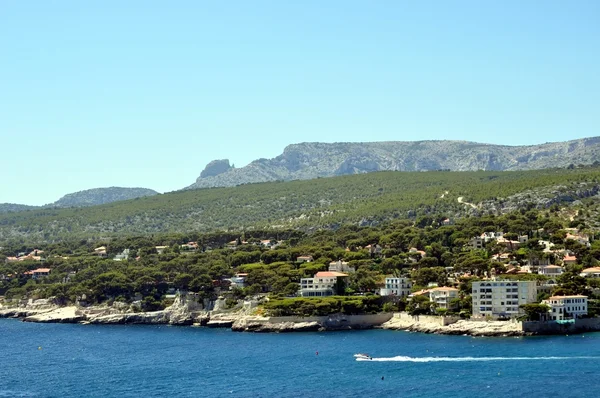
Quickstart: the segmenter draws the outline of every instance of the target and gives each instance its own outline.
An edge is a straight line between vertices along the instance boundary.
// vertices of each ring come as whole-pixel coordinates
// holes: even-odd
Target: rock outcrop
[[[213,177],[224,173],[232,169],[228,159],[222,159],[220,160],[214,160],[207,164],[204,170],[201,172],[200,177],[201,178]]]
[[[432,322],[430,318],[438,318],[442,320],[440,317],[411,317],[406,314],[397,314],[387,322],[381,325],[381,329],[402,330],[417,332],[454,335],[489,336],[521,336],[529,334],[522,331],[521,322],[507,321],[480,321],[460,320],[454,321],[448,325],[443,322]],[[418,318],[427,318],[426,322]]]
[[[33,315],[26,316],[22,321],[28,322],[51,323],[78,323],[86,320],[86,317],[81,310],[74,306],[67,307],[60,307],[46,312],[46,311]]]
[[[463,141],[404,141],[349,143],[300,143],[287,146],[281,155],[271,159],[258,159],[241,168],[231,168],[226,160],[215,161],[211,162],[196,181],[187,189],[234,186],[242,184],[282,180],[310,179],[340,175],[364,173],[383,170],[404,171],[450,170],[457,171],[492,170],[522,170],[564,167],[574,164],[592,164],[600,159],[600,136],[569,141],[526,146],[494,145]]]
[[[232,331],[249,332],[275,332],[279,333],[283,332],[314,331],[323,330],[323,325],[316,321],[298,322],[270,322],[270,318],[256,317],[242,317],[234,322],[231,327]]]

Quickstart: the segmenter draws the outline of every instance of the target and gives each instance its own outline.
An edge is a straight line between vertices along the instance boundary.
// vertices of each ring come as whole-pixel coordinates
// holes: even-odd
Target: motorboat
[[[372,360],[372,357],[369,355],[365,353],[358,353],[353,356],[358,360]]]

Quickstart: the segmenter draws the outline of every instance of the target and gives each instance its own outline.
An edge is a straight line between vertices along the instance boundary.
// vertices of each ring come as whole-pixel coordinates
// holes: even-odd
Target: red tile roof
[[[348,276],[347,274],[339,272],[321,271],[314,275],[314,277],[343,277]]]

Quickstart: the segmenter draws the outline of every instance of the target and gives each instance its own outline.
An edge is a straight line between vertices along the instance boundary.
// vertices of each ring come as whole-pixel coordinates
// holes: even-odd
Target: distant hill
[[[600,136],[563,142],[526,146],[494,145],[463,141],[370,142],[362,143],[302,143],[287,146],[282,154],[272,159],[259,159],[242,168],[230,168],[228,160],[212,161],[194,183],[186,189],[233,186],[250,183],[284,180],[307,179],[365,173],[376,171],[422,171],[441,170],[466,171],[487,170],[487,171],[540,169],[592,163],[600,160]]]
[[[416,221],[424,217],[459,217],[467,215],[496,214],[507,209],[547,208],[556,203],[572,203],[583,199],[597,196],[600,191],[600,167],[589,166],[580,168],[523,171],[433,172],[382,172],[306,180],[249,184],[237,187],[188,190],[82,208],[48,208],[12,213],[0,214],[0,240],[19,240],[52,241],[68,237],[93,238],[175,232],[200,232],[298,228],[303,230],[334,229],[344,224],[373,225],[393,219],[411,219]]]
[[[37,206],[31,206],[18,204],[8,203],[0,203],[0,213],[11,212],[16,212],[28,210],[38,208]]]
[[[50,207],[82,207],[100,205],[118,201],[129,200],[142,197],[157,195],[159,193],[151,189],[141,188],[107,187],[109,188],[98,188],[81,191],[65,195],[57,201],[47,206]]]
[[[110,203],[117,201],[129,200],[142,197],[157,195],[159,193],[151,189],[141,188],[107,187],[109,188],[99,188],[86,190],[68,194],[64,196],[55,202],[42,206],[31,206],[6,203],[0,204],[0,213],[16,212],[39,209],[50,208],[83,207],[100,205]]]

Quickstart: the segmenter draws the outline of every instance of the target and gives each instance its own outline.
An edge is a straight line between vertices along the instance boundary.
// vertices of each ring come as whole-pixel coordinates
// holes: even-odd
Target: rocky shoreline
[[[523,330],[520,322],[504,321],[487,321],[453,320],[448,324],[444,324],[442,317],[418,316],[412,317],[407,314],[395,314],[394,317],[380,326],[381,329],[396,330],[402,330],[414,332],[453,335],[466,335],[482,337],[499,337],[522,336],[534,335]]]
[[[236,311],[223,311],[218,304],[214,311],[206,311],[193,299],[188,299],[184,296],[178,296],[172,306],[160,311],[148,312],[134,312],[128,304],[114,302],[112,306],[105,305],[88,307],[68,306],[58,306],[45,300],[38,300],[19,307],[0,307],[0,318],[18,318],[25,322],[54,323],[102,324],[106,325],[125,324],[200,326],[211,328],[229,328],[233,331],[246,332],[278,333],[312,331],[355,330],[372,328],[425,333],[495,337],[526,336],[541,334],[561,334],[600,330],[600,320],[592,324],[562,329],[548,329],[546,325],[535,325],[536,330],[526,323],[514,321],[482,321],[436,316],[412,316],[406,313],[385,313],[365,315],[351,315],[335,314],[319,317],[268,317],[255,315],[255,305],[245,305]]]

